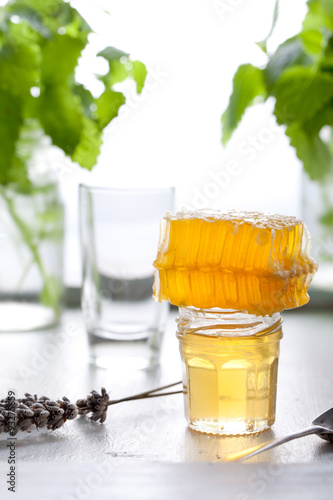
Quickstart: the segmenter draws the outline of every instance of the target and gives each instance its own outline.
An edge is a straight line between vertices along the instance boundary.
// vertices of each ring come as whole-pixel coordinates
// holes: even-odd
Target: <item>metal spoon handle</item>
[[[233,454],[227,458],[227,461],[236,461],[241,462],[260,453],[278,446],[288,442],[292,440],[300,438],[308,435],[317,433],[321,430],[320,427],[314,426],[310,427],[297,432],[268,442],[254,447],[238,453]]]

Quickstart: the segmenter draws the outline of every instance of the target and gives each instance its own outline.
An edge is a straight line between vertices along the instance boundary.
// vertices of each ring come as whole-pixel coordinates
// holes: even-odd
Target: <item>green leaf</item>
[[[88,38],[88,34],[92,32],[92,30],[88,24],[82,16],[73,8],[66,2],[62,2],[59,11],[56,16],[54,20],[48,17],[44,19],[44,22],[49,24],[56,34],[60,27],[65,29],[66,34],[73,38],[77,38],[82,40],[86,45]]]
[[[27,7],[32,9],[38,12],[44,16],[53,16],[57,14],[64,0],[19,0],[19,2],[10,2],[16,5]],[[11,5],[9,2],[9,7]]]
[[[323,20],[321,14],[319,13],[317,0],[313,1],[308,1],[307,3],[308,7],[308,11],[303,21],[302,26],[302,30],[303,32],[310,31],[319,31],[322,29],[323,25]]]
[[[115,60],[109,63],[109,72],[105,75],[98,77],[104,84],[106,88],[112,87],[116,84],[124,81],[128,78],[129,74],[128,70],[126,68],[124,64],[119,61]]]
[[[320,138],[317,134],[311,135],[307,134],[301,127],[299,124],[295,123],[287,127],[286,134],[290,139],[290,143],[296,150],[297,157],[303,162],[304,168],[312,180],[322,180],[329,173],[332,168],[332,157],[328,147]]]
[[[21,2],[16,2],[12,4],[8,4],[7,11],[12,15],[16,15],[30,24],[30,26],[44,38],[51,38],[51,31],[47,28],[43,22],[43,19],[39,12],[33,9],[30,5],[26,5]]]
[[[318,134],[323,127],[327,125],[333,126],[333,101],[329,101],[331,102],[325,104],[318,112],[314,114],[312,118],[303,122],[303,128],[306,133],[310,134]]]
[[[262,71],[260,69],[249,64],[239,66],[233,80],[233,90],[229,100],[228,106],[222,116],[222,142],[225,146],[241,119],[247,107],[253,104],[254,99],[259,96],[265,99],[266,95],[266,89],[264,83]]]
[[[82,106],[78,97],[74,95],[66,85],[49,85],[43,91],[40,96],[39,118],[46,134],[50,136],[54,145],[58,146],[64,150],[67,154],[72,154],[75,149],[80,142],[83,128],[83,115]]]
[[[326,43],[325,49],[321,55],[320,61],[320,70],[325,71],[327,71],[333,73],[333,36],[332,36],[330,37],[329,37]]]
[[[333,5],[332,0],[308,0],[308,4],[309,10],[303,24],[303,29],[309,29],[310,27],[314,27],[317,29],[326,27],[332,30],[333,28]]]
[[[274,86],[281,75],[286,69],[296,65],[308,66],[308,65],[312,64],[312,60],[305,52],[301,40],[297,37],[293,37],[280,45],[276,51],[271,57],[264,70],[264,76],[266,85],[269,92],[274,94]]]
[[[262,49],[264,53],[267,53],[267,42],[271,36],[273,32],[277,22],[279,14],[279,0],[276,0],[273,13],[273,19],[271,28],[269,33],[265,39],[259,42],[257,42],[257,45]]]
[[[15,9],[20,9],[23,15],[41,35],[47,38],[45,29],[49,33],[57,34],[59,27],[66,27],[66,33],[74,38],[80,38],[86,41],[86,36],[91,30],[86,22],[75,9],[71,7],[69,3],[62,0],[16,0],[8,5],[7,9],[10,14]],[[35,18],[31,16],[32,11],[36,14]]]
[[[328,227],[333,227],[333,208],[329,208],[319,219],[320,223]]]
[[[321,53],[324,45],[324,37],[322,33],[320,31],[316,30],[307,30],[309,31],[304,31],[300,33],[300,38],[306,51],[311,54],[317,55]]]
[[[5,184],[10,181],[10,170],[12,165],[15,152],[15,145],[19,136],[19,132],[22,122],[21,110],[22,106],[22,100],[17,96],[13,96],[9,91],[0,91],[0,146],[1,150],[0,159],[0,183]]]
[[[328,18],[332,21],[333,21],[333,5],[331,0],[317,0],[317,2],[319,6],[320,11]],[[310,0],[310,3],[314,2],[312,1],[314,0]]]
[[[80,99],[84,110],[85,115],[92,119],[95,119],[95,111],[96,105],[95,100],[90,91],[80,84],[74,84],[72,90],[76,96],[77,95]]]
[[[81,167],[91,170],[95,166],[98,157],[100,153],[100,147],[102,143],[102,131],[100,130],[95,122],[87,117],[83,117],[83,123],[84,127],[81,136],[81,140],[74,152],[71,156],[73,161],[79,163]]]
[[[303,28],[300,34],[304,46],[308,52],[316,56],[320,55],[322,51],[325,47],[331,34],[331,30],[333,29],[333,15],[328,13],[331,9],[332,5],[323,5],[326,3],[321,0],[316,0],[308,2],[309,10],[303,22],[302,28]],[[330,0],[330,4],[332,4],[331,0]]]
[[[12,162],[11,167],[8,173],[8,184],[15,184],[23,193],[29,190],[31,183],[28,175],[28,171],[27,164],[20,159],[19,157],[15,156]]]
[[[107,88],[112,87],[116,84],[124,81],[128,78],[133,78],[136,83],[136,88],[138,95],[142,92],[147,75],[147,70],[144,64],[139,61],[131,61],[128,54],[113,47],[107,47],[107,48],[97,54],[97,55],[105,58],[109,63],[109,73],[98,78],[104,83]],[[121,58],[125,58],[124,61],[120,61]]]
[[[31,43],[9,43],[3,45],[0,50],[0,89],[2,89],[18,95],[27,94],[30,96],[30,88],[38,85],[39,71],[40,51],[38,45]]]
[[[100,128],[102,129],[108,125],[114,117],[115,118],[118,114],[119,108],[124,104],[126,100],[124,95],[120,92],[116,92],[108,89],[96,100],[97,108],[97,117]]]
[[[44,47],[42,52],[41,75],[42,81],[47,84],[65,84],[68,79],[72,75],[77,64],[78,59],[84,46],[83,40],[72,38],[67,35],[56,35],[53,39],[47,42]]]
[[[138,94],[141,94],[142,91],[145,83],[146,78],[148,73],[145,65],[141,62],[137,60],[132,62],[133,70],[133,77],[136,83],[136,89]]]
[[[117,49],[114,47],[108,47],[103,50],[96,55],[104,58],[110,62],[116,61],[120,60],[121,57],[129,57],[129,54],[124,52],[121,50]]]
[[[276,85],[275,92],[276,102],[274,112],[279,124],[289,124],[295,121],[301,122],[310,118],[327,102],[331,100],[333,96],[333,76],[328,73],[316,73],[310,68],[299,67],[288,68],[279,79]]]

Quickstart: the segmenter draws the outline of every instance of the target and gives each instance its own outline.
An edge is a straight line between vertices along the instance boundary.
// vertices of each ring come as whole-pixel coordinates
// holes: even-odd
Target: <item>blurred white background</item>
[[[176,186],[178,207],[260,210],[300,216],[300,165],[281,128],[277,126],[271,114],[273,103],[269,102],[250,108],[226,149],[222,148],[220,117],[227,105],[232,86],[233,75],[239,64],[250,62],[259,66],[265,63],[266,57],[254,42],[264,39],[271,28],[275,0],[99,0],[70,0],[71,4],[81,12],[96,33],[90,37],[90,44],[83,54],[76,77],[97,96],[102,90],[91,72],[103,71],[105,61],[94,56],[103,47],[111,45],[124,50],[147,65],[149,72],[146,88],[141,96],[137,96],[132,85],[126,87],[128,102],[106,131],[101,155],[92,173],[74,167],[61,156],[55,164],[60,176],[64,199],[67,207],[66,268],[66,283],[77,286],[80,281],[79,247],[77,217],[77,187],[80,182],[118,187]],[[299,31],[306,9],[306,0],[281,0],[279,20],[268,48],[273,51],[278,44]]]

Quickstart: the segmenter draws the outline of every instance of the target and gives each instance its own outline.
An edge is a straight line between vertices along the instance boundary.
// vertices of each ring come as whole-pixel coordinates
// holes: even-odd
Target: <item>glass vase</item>
[[[38,329],[53,325],[59,319],[61,307],[63,257],[62,253],[63,243],[63,207],[59,196],[57,183],[52,182],[48,184],[30,187],[25,191],[19,190],[13,186],[0,186],[0,331],[25,331]]]
[[[323,305],[333,304],[333,174],[325,176],[324,181],[312,181],[304,171],[302,177],[302,217],[308,228],[311,234],[313,256],[319,264],[318,272],[313,282],[310,286],[311,300],[313,304],[317,303]]]

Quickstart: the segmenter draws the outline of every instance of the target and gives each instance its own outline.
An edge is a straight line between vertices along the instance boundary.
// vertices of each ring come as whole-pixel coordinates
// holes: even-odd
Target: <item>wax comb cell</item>
[[[182,307],[191,306],[203,309],[216,308],[240,310],[262,316],[301,306],[309,302],[308,287],[318,266],[309,255],[309,238],[305,225],[295,217],[253,212],[222,212],[202,211],[165,216],[161,223],[161,231],[157,258],[154,263],[155,271],[154,298],[159,301],[168,300],[174,305]]]

